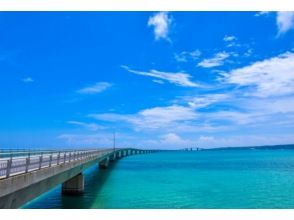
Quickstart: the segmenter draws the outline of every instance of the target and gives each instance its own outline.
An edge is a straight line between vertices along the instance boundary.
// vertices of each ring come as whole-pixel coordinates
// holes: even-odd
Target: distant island
[[[271,145],[257,146],[253,146],[235,147],[221,147],[206,149],[200,149],[203,150],[246,150],[250,149],[255,150],[281,150],[279,149],[291,150],[293,149],[294,151],[294,144],[288,144],[284,145]]]

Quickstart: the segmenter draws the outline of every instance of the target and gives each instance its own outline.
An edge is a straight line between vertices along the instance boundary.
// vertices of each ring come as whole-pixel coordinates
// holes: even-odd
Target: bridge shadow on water
[[[111,161],[107,169],[100,169],[97,164],[96,167],[92,167],[85,171],[84,178],[85,176],[85,189],[83,194],[71,196],[72,195],[62,195],[61,198],[61,207],[59,208],[68,209],[84,209],[91,208],[97,199],[97,196],[99,196],[99,193],[103,187],[105,183],[119,162],[120,161],[116,160],[112,162]]]

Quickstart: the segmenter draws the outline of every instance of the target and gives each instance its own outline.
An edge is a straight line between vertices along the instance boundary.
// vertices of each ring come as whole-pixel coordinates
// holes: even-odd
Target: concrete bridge
[[[143,150],[131,148],[121,148],[123,149],[82,150],[59,152],[41,152],[37,155],[20,155],[20,156],[4,158],[0,160],[0,208],[17,208],[21,206],[36,197],[62,183],[62,194],[68,194],[77,195],[82,193],[84,189],[84,182],[83,171],[94,164],[98,164],[99,168],[103,169],[107,168],[110,162],[123,157],[138,154],[143,154],[156,152],[156,150]]]

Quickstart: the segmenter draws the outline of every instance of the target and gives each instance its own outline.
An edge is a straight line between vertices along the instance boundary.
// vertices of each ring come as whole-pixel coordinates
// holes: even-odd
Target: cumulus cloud
[[[154,28],[154,35],[156,40],[162,39],[169,40],[169,37],[168,37],[170,26],[172,22],[172,18],[170,17],[168,12],[159,12],[150,17],[148,21],[148,26],[150,26]]]
[[[126,69],[129,72],[139,75],[147,76],[155,78],[162,80],[167,81],[178,86],[187,87],[200,87],[200,85],[190,80],[191,76],[191,75],[188,74],[183,72],[175,72],[177,73],[169,72],[163,72],[155,70],[151,70],[147,72],[141,71],[133,70],[126,66],[122,66],[122,68]]]
[[[294,53],[290,52],[287,52],[276,57],[269,58],[262,61],[259,61],[247,66],[233,70],[228,73],[223,74],[224,80],[228,83],[235,84],[241,86],[252,86],[256,90],[249,95],[261,97],[276,96],[291,94],[294,92]]]
[[[228,52],[222,51],[224,52],[219,52],[215,54],[212,58],[209,58],[205,59],[198,63],[198,66],[205,68],[210,68],[214,67],[221,66],[223,65],[226,59],[230,57],[230,54]]]
[[[97,82],[96,84],[83,88],[77,91],[78,93],[83,94],[95,94],[100,93],[104,91],[112,86],[113,85],[107,82]]]

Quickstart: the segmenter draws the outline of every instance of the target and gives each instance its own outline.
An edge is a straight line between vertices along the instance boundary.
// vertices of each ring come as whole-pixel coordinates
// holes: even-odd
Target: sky
[[[294,144],[294,12],[1,12],[0,20],[0,147],[13,147],[21,148],[30,147],[71,148],[94,147],[113,147],[113,132],[116,132],[117,147],[129,147],[175,149],[190,147],[212,148],[216,147]]]

